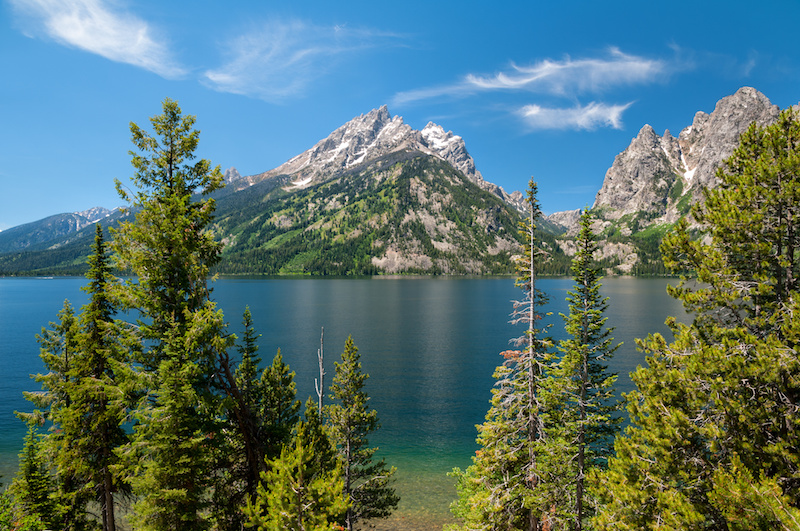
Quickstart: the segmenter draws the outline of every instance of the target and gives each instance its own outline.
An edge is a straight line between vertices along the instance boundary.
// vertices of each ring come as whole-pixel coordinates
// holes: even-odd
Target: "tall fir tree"
[[[612,450],[613,439],[622,418],[614,413],[619,410],[619,404],[614,398],[613,384],[617,376],[608,372],[607,363],[621,344],[613,344],[612,329],[606,328],[608,300],[600,294],[600,272],[594,258],[597,245],[588,209],[581,214],[579,233],[576,240],[577,249],[572,265],[574,288],[568,292],[569,314],[563,317],[568,338],[559,342],[560,359],[551,372],[554,380],[556,394],[553,398],[562,411],[558,424],[551,427],[555,435],[560,437],[565,446],[564,479],[574,491],[567,497],[575,502],[565,511],[570,529],[582,530],[584,526],[584,520],[592,514],[595,505],[587,494],[586,481],[592,471],[603,468]]]
[[[48,432],[40,441],[42,458],[48,474],[52,474],[51,482],[54,488],[50,496],[52,507],[47,520],[51,526],[69,530],[85,529],[89,524],[85,508],[91,497],[82,484],[71,462],[62,459],[64,452],[70,447],[72,434],[65,433],[63,426],[75,412],[75,388],[81,375],[77,369],[81,365],[80,326],[72,305],[66,300],[63,308],[58,314],[58,323],[50,322],[51,329],[43,328],[37,339],[41,345],[40,356],[49,373],[38,374],[33,378],[42,385],[42,391],[22,393],[36,408],[32,413],[18,413],[19,417],[33,425],[48,425]]]
[[[541,215],[537,197],[537,184],[531,179],[527,196],[530,217],[519,228],[525,239],[524,255],[517,263],[517,285],[524,291],[525,299],[515,304],[512,322],[526,324],[526,334],[517,341],[523,350],[504,351],[505,362],[495,370],[496,385],[492,391],[491,405],[484,423],[478,427],[478,443],[481,447],[466,471],[454,470],[459,497],[452,507],[453,514],[462,520],[464,529],[485,528],[501,530],[520,529],[538,531],[549,524],[554,509],[563,506],[563,488],[553,480],[560,469],[559,449],[564,447],[548,439],[546,426],[551,412],[546,400],[554,394],[548,391],[547,372],[554,359],[551,351],[552,343],[541,328],[542,308],[547,299],[536,284],[541,252],[537,244],[536,227]]]
[[[330,388],[332,404],[325,407],[328,428],[339,453],[344,484],[344,492],[349,504],[343,523],[348,530],[354,529],[357,522],[389,516],[400,500],[391,484],[396,469],[387,466],[384,459],[373,460],[377,449],[369,447],[368,436],[380,427],[377,412],[368,408],[369,397],[363,389],[368,375],[362,371],[359,352],[351,337],[347,338],[340,362],[335,363],[335,375]]]
[[[127,435],[122,426],[126,418],[124,403],[117,381],[118,368],[127,361],[120,339],[121,331],[114,320],[115,310],[109,296],[110,287],[113,283],[102,227],[97,223],[93,254],[89,257],[88,286],[83,289],[89,293],[89,301],[79,316],[78,347],[71,366],[70,405],[58,419],[64,444],[56,456],[55,464],[62,473],[69,473],[84,495],[94,499],[100,509],[100,517],[103,531],[116,530],[115,493],[128,493],[128,486],[113,472],[118,462],[116,451],[127,443]]]
[[[215,447],[221,443],[218,409],[221,398],[214,381],[218,357],[231,346],[231,338],[226,332],[222,314],[210,299],[209,269],[219,261],[220,246],[209,233],[214,211],[214,201],[206,196],[223,186],[221,171],[204,159],[192,163],[199,138],[194,116],[183,116],[178,103],[165,98],[161,114],[150,119],[155,137],[132,122],[131,133],[136,152],[131,152],[136,192],[126,192],[119,180],[116,187],[122,198],[130,202],[136,220],[123,222],[114,233],[113,247],[118,268],[135,276],[116,292],[123,307],[140,311],[142,318],[137,325],[143,347],[136,361],[138,382],[143,395],[136,414],[132,443],[124,455],[137,501],[134,520],[138,529],[207,529],[210,524],[206,515],[213,478]]]
[[[800,361],[796,355],[800,325],[795,317],[798,307],[797,274],[800,257],[797,247],[797,224],[800,212],[800,126],[796,112],[789,109],[772,125],[763,128],[753,124],[740,138],[740,145],[716,175],[722,183],[692,210],[695,217],[704,231],[694,239],[685,221],[661,243],[665,262],[672,270],[686,272],[678,286],[669,290],[695,316],[691,325],[668,321],[674,335],[672,344],[657,334],[642,344],[649,355],[647,368],[639,368],[632,376],[638,390],[627,397],[632,426],[617,441],[608,472],[601,476],[605,504],[595,523],[602,529],[796,529],[800,488],[800,414]]]
[[[15,478],[9,488],[4,494],[9,495],[10,506],[9,511],[14,520],[25,520],[28,524],[39,523],[34,529],[40,529],[51,528],[60,526],[56,509],[53,498],[54,490],[53,480],[49,471],[48,460],[46,456],[43,441],[44,436],[38,432],[38,427],[30,422],[20,457],[20,467]]]

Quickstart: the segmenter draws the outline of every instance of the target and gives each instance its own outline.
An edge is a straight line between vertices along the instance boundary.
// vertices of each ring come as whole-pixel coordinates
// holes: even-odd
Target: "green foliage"
[[[665,263],[673,270],[693,272],[669,290],[695,316],[691,326],[668,321],[675,338],[671,344],[658,334],[641,343],[648,355],[648,368],[639,368],[632,376],[638,390],[627,397],[631,425],[615,444],[616,453],[607,472],[600,475],[602,500],[607,503],[595,521],[600,529],[758,529],[795,528],[800,491],[799,416],[800,363],[796,355],[800,326],[796,319],[798,254],[795,221],[800,213],[799,154],[800,128],[795,111],[786,110],[775,124],[764,128],[753,125],[741,136],[741,143],[717,174],[722,182],[717,189],[706,192],[706,203],[695,205],[692,215],[706,228],[705,238],[694,239],[683,221],[662,242]]]
[[[319,470],[313,449],[315,442],[306,438],[307,431],[301,422],[296,440],[281,451],[280,456],[267,462],[266,471],[262,472],[255,498],[245,506],[244,512],[248,520],[247,527],[263,531],[331,531],[347,509],[348,505],[343,491],[344,485],[340,469],[331,470]],[[311,433],[321,433],[313,429]],[[316,409],[312,402],[311,410]]]
[[[0,492],[0,529],[11,531],[44,531],[44,523],[39,517],[21,514],[20,508],[11,490],[7,490]]]
[[[166,98],[162,105],[163,113],[150,119],[156,137],[131,123],[131,133],[136,152],[131,152],[136,191],[128,193],[117,180],[119,195],[130,202],[136,218],[123,222],[113,232],[116,267],[135,276],[114,292],[123,309],[137,309],[141,316],[137,329],[142,347],[136,354],[134,370],[129,372],[129,388],[136,389],[141,397],[137,405],[132,441],[122,453],[128,478],[137,497],[134,520],[140,529],[207,529],[210,525],[205,515],[213,482],[215,448],[223,443],[217,413],[221,397],[215,381],[217,359],[232,345],[232,339],[225,331],[223,316],[209,299],[208,270],[219,261],[220,245],[209,232],[214,212],[215,200],[204,197],[222,186],[222,174],[205,159],[192,163],[200,132],[193,129],[195,117],[183,116],[177,103]]]
[[[551,418],[552,395],[547,382],[547,371],[554,359],[550,351],[551,342],[539,328],[540,310],[546,297],[535,287],[541,253],[536,241],[536,223],[541,215],[536,197],[536,184],[531,180],[528,193],[529,219],[522,223],[520,231],[525,241],[523,257],[518,261],[518,284],[525,294],[525,300],[515,303],[514,322],[526,324],[526,334],[518,341],[525,349],[503,352],[506,362],[496,369],[494,375],[497,382],[492,392],[491,406],[482,425],[478,426],[478,442],[481,448],[473,459],[473,463],[466,471],[454,470],[453,474],[457,479],[459,498],[450,510],[462,520],[464,529],[487,528],[500,530],[523,529],[539,530],[544,523],[561,516],[551,514],[552,510],[564,507],[563,478],[558,478],[564,446],[561,442],[547,437],[548,422]]]
[[[573,509],[563,511],[572,529],[582,529],[584,519],[595,510],[586,491],[585,480],[593,470],[604,467],[611,450],[611,443],[621,419],[615,414],[619,407],[614,398],[613,385],[617,376],[607,372],[607,362],[620,345],[613,345],[612,330],[605,327],[608,300],[600,295],[599,269],[593,260],[597,246],[588,211],[584,211],[580,221],[581,230],[576,241],[578,246],[573,262],[574,288],[568,292],[569,315],[563,316],[568,337],[558,344],[562,354],[557,364],[551,370],[552,381],[549,392],[554,392],[551,419],[550,438],[562,442],[564,455],[562,479],[571,478],[567,499],[574,499]]]
[[[368,409],[368,396],[363,388],[368,375],[361,370],[360,354],[351,337],[347,338],[340,362],[335,363],[336,371],[331,388],[330,398],[336,402],[324,408],[331,437],[338,450],[344,485],[344,493],[349,501],[346,515],[342,522],[348,530],[354,529],[357,522],[370,519],[388,517],[398,504],[399,498],[391,484],[396,469],[387,467],[384,459],[373,461],[377,448],[369,448],[368,435],[379,427],[377,411]]]
[[[58,526],[60,523],[56,517],[56,508],[52,496],[55,490],[53,479],[48,470],[42,436],[31,423],[20,456],[20,469],[9,490],[4,493],[4,518],[15,521],[23,528],[40,529]]]

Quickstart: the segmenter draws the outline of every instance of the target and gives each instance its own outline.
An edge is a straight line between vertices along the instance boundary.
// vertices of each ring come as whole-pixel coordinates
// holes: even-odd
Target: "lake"
[[[523,297],[511,278],[400,278],[378,277],[370,279],[219,279],[212,296],[222,308],[233,332],[240,334],[243,310],[249,305],[260,340],[260,356],[269,364],[278,347],[296,375],[299,399],[314,395],[314,381],[318,376],[317,351],[323,326],[326,384],[330,383],[346,339],[350,334],[361,353],[363,370],[371,375],[365,386],[383,426],[369,441],[381,448],[379,455],[398,468],[396,488],[402,499],[399,509],[384,528],[415,530],[439,529],[450,520],[448,506],[455,497],[453,481],[445,475],[454,467],[466,468],[477,447],[475,425],[481,423],[488,408],[494,368],[502,360],[498,353],[509,348],[509,339],[523,335],[524,328],[508,324],[512,301]],[[43,370],[35,335],[55,317],[67,298],[77,309],[86,302],[84,278],[0,278],[0,389],[0,481],[7,482],[14,476],[26,426],[13,415],[15,410],[30,411],[30,404],[22,398],[22,390],[39,390],[29,375]],[[634,340],[653,332],[668,333],[663,321],[670,315],[684,315],[680,304],[665,294],[666,279],[616,277],[603,279],[603,295],[610,297],[609,325],[616,327],[613,337],[624,343],[610,365],[620,375],[617,388],[623,393],[632,389],[628,373],[644,361],[644,354],[636,350]],[[564,299],[573,282],[566,278],[544,278],[538,284],[549,296],[551,335],[563,338],[563,323],[558,314],[569,311]]]

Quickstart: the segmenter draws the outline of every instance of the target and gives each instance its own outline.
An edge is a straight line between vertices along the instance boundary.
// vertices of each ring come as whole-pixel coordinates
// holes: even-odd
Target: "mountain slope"
[[[226,246],[219,271],[225,273],[283,273],[344,274],[409,273],[479,274],[506,273],[512,271],[511,256],[520,249],[515,226],[520,218],[514,209],[494,195],[485,191],[448,163],[433,155],[405,149],[356,165],[326,181],[295,187],[277,187],[267,178],[247,189],[220,199],[215,230]],[[243,203],[246,191],[251,196]]]
[[[85,227],[103,219],[109,216],[113,212],[101,207],[96,207],[86,211],[53,215],[38,221],[14,227],[4,231],[0,232],[0,253],[6,253],[25,250],[38,250],[46,248],[52,245],[60,246],[67,242],[71,236],[75,234]]]

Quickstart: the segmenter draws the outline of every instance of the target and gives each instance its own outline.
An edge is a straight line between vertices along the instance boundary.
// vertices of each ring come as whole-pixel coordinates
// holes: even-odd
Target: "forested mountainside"
[[[226,172],[226,187],[213,194],[217,207],[215,221],[210,229],[223,244],[222,259],[214,270],[224,274],[306,274],[321,275],[428,274],[468,275],[507,274],[513,272],[512,257],[520,252],[520,193],[507,194],[503,189],[482,179],[461,138],[431,123],[422,131],[415,131],[381,107],[350,121],[308,150],[269,172],[243,177],[233,168]],[[15,252],[0,254],[0,274],[79,274],[85,271],[85,257],[89,255],[94,231],[86,228],[44,240],[39,246],[20,245]],[[549,257],[548,272],[560,274],[568,272],[569,260],[553,238],[561,229],[556,225],[544,221],[542,237]],[[108,218],[105,224],[114,227],[124,214]]]
[[[509,274],[513,269],[511,258],[521,248],[516,227],[520,215],[500,198],[480,188],[446,161],[415,151],[404,151],[390,154],[348,171],[335,178],[301,190],[294,191],[267,181],[220,199],[214,231],[225,244],[222,263],[218,269],[221,273],[305,273],[338,275],[345,274],[411,273],[438,274]]]

